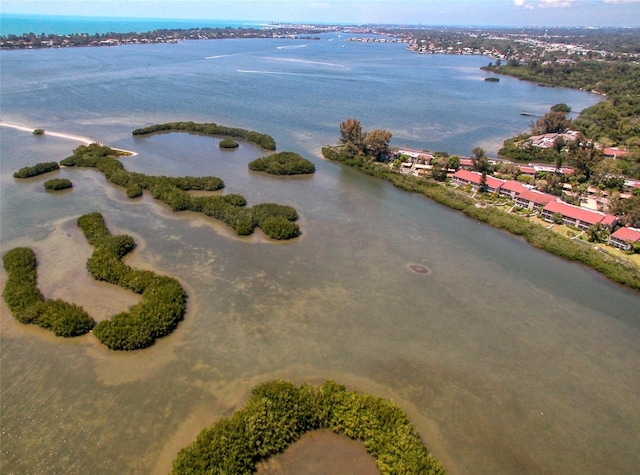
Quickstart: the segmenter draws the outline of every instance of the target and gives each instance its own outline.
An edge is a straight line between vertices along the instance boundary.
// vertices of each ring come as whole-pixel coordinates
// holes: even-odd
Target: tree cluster
[[[250,170],[263,172],[275,175],[290,175],[311,174],[315,172],[315,165],[307,159],[293,152],[280,152],[259,158],[250,162],[248,166]]]
[[[44,182],[44,189],[51,191],[56,191],[65,189],[72,188],[72,183],[69,179],[63,178],[57,178],[55,179],[48,180]]]
[[[35,165],[24,167],[13,173],[13,178],[27,178],[51,172],[59,169],[59,164],[56,162],[42,162]]]
[[[377,129],[367,132],[363,130],[360,121],[354,118],[349,118],[340,124],[340,143],[344,149],[344,153],[353,158],[361,156],[367,156],[379,161],[384,160],[387,156],[389,149],[389,144],[392,137],[391,133],[385,130]]]
[[[219,148],[224,149],[235,149],[239,147],[238,143],[231,139],[222,139],[219,144]]]
[[[203,196],[193,196],[187,192],[194,190],[211,191],[221,190],[225,185],[219,177],[182,177],[148,176],[140,173],[130,172],[125,169],[121,162],[113,157],[116,152],[108,147],[96,144],[80,146],[74,150],[73,155],[61,161],[64,166],[93,167],[101,171],[110,182],[126,188],[127,194],[131,199],[139,196],[147,189],[154,198],[167,204],[174,211],[195,211],[222,221],[233,229],[239,235],[251,235],[257,226],[270,237],[277,240],[296,238],[300,233],[299,226],[293,222],[297,219],[297,213],[284,213],[287,222],[281,218],[283,214],[280,209],[292,209],[288,206],[271,204],[261,208],[259,204],[251,208],[246,207],[246,199],[239,194]],[[266,219],[264,209],[269,210],[271,219]]]
[[[172,475],[209,473],[214,474],[252,474],[257,463],[281,452],[306,432],[323,428],[328,428],[337,433],[363,441],[368,453],[374,457],[381,474],[445,474],[444,468],[424,446],[417,432],[404,412],[390,401],[370,395],[347,391],[345,387],[329,380],[317,388],[304,383],[298,386],[282,380],[265,383],[253,389],[251,396],[244,407],[228,418],[224,418],[200,433],[195,442],[180,451],[173,463]]]
[[[257,132],[239,128],[228,127],[212,123],[197,123],[189,121],[190,122],[176,122],[153,125],[145,128],[136,129],[131,134],[135,136],[142,136],[160,132],[186,132],[214,136],[219,136],[243,139],[253,143],[267,150],[276,150],[276,145],[275,140],[271,136]]]
[[[86,313],[82,307],[57,299],[45,299],[37,286],[37,263],[35,254],[32,249],[20,247],[8,251],[3,257],[3,262],[8,278],[2,295],[14,317],[23,324],[35,324],[44,329],[52,331],[56,336],[71,337],[82,335],[90,331],[95,325],[94,320]]]

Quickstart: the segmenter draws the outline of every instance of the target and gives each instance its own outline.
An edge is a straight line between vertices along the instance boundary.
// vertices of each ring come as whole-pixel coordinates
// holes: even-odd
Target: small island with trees
[[[15,318],[23,324],[34,324],[51,331],[57,336],[70,337],[80,336],[92,330],[95,337],[111,350],[137,350],[151,346],[155,340],[171,333],[183,318],[186,308],[186,293],[177,280],[171,277],[161,276],[151,271],[133,269],[122,262],[122,258],[135,248],[134,239],[127,235],[111,236],[101,214],[93,213],[79,217],[76,224],[83,232],[87,240],[94,248],[94,252],[87,262],[87,269],[95,279],[123,287],[142,296],[141,302],[97,325],[82,307],[58,299],[54,300],[44,298],[37,286],[36,259],[35,253],[30,248],[15,248],[4,254],[3,263],[9,276],[2,295]]]
[[[259,158],[249,163],[248,166],[250,170],[255,171],[263,172],[274,175],[290,175],[313,174],[315,171],[315,166],[312,162],[297,154],[292,152],[279,152],[268,156]]]
[[[224,139],[219,142],[219,148],[221,149],[230,150],[237,149],[239,146],[238,142],[235,141],[231,139]]]
[[[57,191],[72,188],[72,183],[69,179],[63,178],[56,178],[54,179],[48,180],[44,182],[44,186],[45,190],[50,191]]]
[[[375,458],[377,467],[382,475],[408,474],[445,475],[445,469],[426,448],[406,414],[391,401],[370,395],[349,391],[344,386],[328,380],[318,387],[307,384],[295,385],[287,381],[278,380],[264,383],[254,388],[245,406],[230,417],[222,419],[200,433],[192,444],[182,449],[173,462],[172,475],[181,475],[201,473],[220,474],[245,474],[254,473],[257,464],[281,452],[307,432],[327,428],[334,432],[363,442],[368,453]]]

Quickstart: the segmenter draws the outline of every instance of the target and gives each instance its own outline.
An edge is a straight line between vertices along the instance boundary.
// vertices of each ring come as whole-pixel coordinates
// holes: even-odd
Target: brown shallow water
[[[379,475],[380,473],[375,464],[375,460],[367,453],[363,443],[335,433],[327,429],[305,433],[300,439],[290,446],[281,454],[276,455],[269,460],[258,464],[256,474],[261,475],[344,475],[348,474],[367,475]]]
[[[640,331],[637,319],[640,297],[609,283],[593,272],[549,256],[504,233],[485,227],[421,198],[331,163],[317,161],[317,175],[305,180],[280,179],[247,173],[243,159],[221,165],[228,173],[226,192],[244,193],[250,203],[277,202],[294,205],[304,217],[304,238],[291,243],[270,243],[260,236],[238,239],[222,224],[191,214],[174,214],[148,197],[131,201],[94,171],[65,169],[56,175],[72,179],[75,188],[69,193],[51,195],[42,192],[42,180],[15,182],[8,173],[20,163],[64,158],[70,149],[68,142],[44,148],[29,134],[16,137],[19,144],[35,142],[32,154],[10,153],[11,137],[3,133],[2,203],[2,252],[19,245],[32,246],[38,255],[40,283],[47,296],[83,303],[99,316],[108,316],[136,302],[138,297],[115,287],[92,282],[83,266],[92,249],[74,227],[75,218],[87,212],[101,211],[112,233],[130,233],[140,246],[126,259],[128,265],[178,277],[189,293],[187,316],[174,333],[141,352],[113,353],[89,335],[70,340],[15,322],[2,302],[0,320],[2,457],[3,473],[66,474],[167,473],[178,450],[194,440],[200,430],[241,408],[255,385],[274,378],[318,384],[330,378],[356,390],[391,399],[407,413],[428,447],[452,473],[632,473],[640,464]],[[150,173],[161,159],[166,174],[215,174],[216,158],[209,155],[204,137],[171,136],[117,145],[140,152],[125,163]],[[177,163],[161,152],[167,144],[194,152]]]

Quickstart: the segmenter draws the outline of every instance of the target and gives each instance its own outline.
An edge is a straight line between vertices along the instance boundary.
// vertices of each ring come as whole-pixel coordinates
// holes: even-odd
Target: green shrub
[[[55,179],[48,180],[44,182],[44,189],[51,191],[56,191],[71,188],[73,186],[71,181],[65,178],[59,178]]]
[[[294,238],[300,234],[300,230],[298,225],[281,216],[276,216],[272,217],[265,218],[260,224],[260,227],[266,235],[273,239],[280,240],[286,240]]]
[[[293,152],[282,152],[256,159],[248,164],[249,169],[255,171],[259,171],[275,175],[287,175],[310,174],[315,172],[315,165],[310,161]]]
[[[254,472],[257,463],[283,451],[306,432],[323,428],[328,428],[337,433],[363,441],[367,451],[375,458],[380,474],[445,474],[444,468],[427,450],[405,413],[391,402],[374,396],[347,391],[344,386],[328,381],[318,388],[305,384],[298,386],[286,381],[271,381],[256,387],[244,407],[228,418],[224,418],[200,433],[192,444],[180,450],[173,464],[172,475],[201,473],[220,474],[249,474]]]
[[[35,135],[43,135],[45,132],[45,130],[40,128],[37,128],[33,130],[32,134]]]
[[[20,169],[13,174],[14,178],[27,178],[51,172],[59,169],[59,164],[56,162],[42,162],[32,166],[28,167],[24,167]]]

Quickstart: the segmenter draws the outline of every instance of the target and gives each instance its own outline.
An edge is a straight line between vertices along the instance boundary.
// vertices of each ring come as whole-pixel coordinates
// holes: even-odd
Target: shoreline
[[[82,143],[84,145],[88,145],[95,143],[102,145],[101,143],[88,137],[59,132],[44,130],[44,134],[43,135],[70,140]],[[0,126],[10,128],[21,131],[32,133],[37,128],[32,128],[16,124],[7,123],[0,119]],[[136,156],[139,154],[133,151],[111,147],[114,150],[125,153],[128,156]]]

